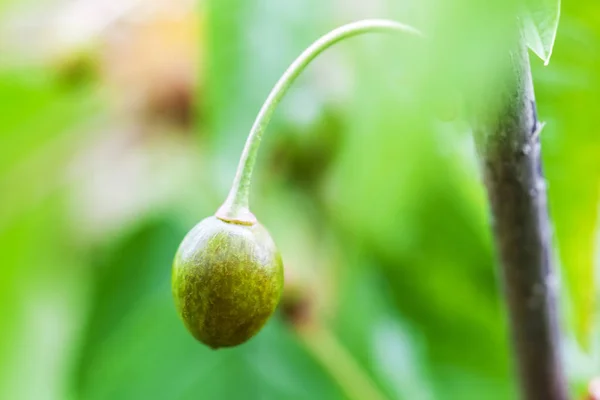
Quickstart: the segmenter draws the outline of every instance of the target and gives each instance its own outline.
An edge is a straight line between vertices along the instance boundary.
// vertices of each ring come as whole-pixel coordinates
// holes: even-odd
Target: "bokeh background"
[[[465,121],[463,95],[494,76],[495,58],[508,33],[504,30],[518,5],[512,1],[438,0],[200,0],[1,0],[0,5],[0,398],[13,400],[258,399],[516,399],[517,392],[485,198],[469,126]],[[375,34],[349,40],[321,56],[298,81],[276,113],[262,147],[251,199],[253,210],[278,243],[286,266],[286,293],[280,310],[259,335],[240,348],[212,351],[193,340],[176,316],[170,290],[170,265],[180,240],[196,222],[215,212],[228,191],[246,135],[267,93],[290,62],[313,40],[339,24],[366,17],[386,17],[412,24],[426,33],[427,39]],[[600,5],[594,0],[565,2],[552,61],[548,66],[531,54],[539,118],[547,124],[541,134],[555,236],[555,252],[561,275],[561,321],[565,334],[563,346],[571,388],[579,400],[591,378],[600,373],[600,336],[594,328],[597,318],[598,214],[600,174]]]

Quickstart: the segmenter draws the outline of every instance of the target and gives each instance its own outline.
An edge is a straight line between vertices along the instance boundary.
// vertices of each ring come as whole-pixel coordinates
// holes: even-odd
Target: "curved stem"
[[[347,24],[333,30],[320,38],[304,51],[288,68],[273,88],[259,112],[250,132],[243,151],[232,187],[226,200],[216,214],[218,218],[230,222],[251,225],[257,221],[249,210],[249,192],[252,174],[263,132],[267,126],[275,109],[293,82],[308,65],[314,59],[321,53],[336,43],[350,37],[370,32],[397,32],[421,35],[418,30],[408,25],[389,20],[379,19],[368,19]]]

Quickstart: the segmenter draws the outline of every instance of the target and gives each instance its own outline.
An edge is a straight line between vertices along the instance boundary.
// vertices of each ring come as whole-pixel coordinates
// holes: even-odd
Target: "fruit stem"
[[[260,110],[251,129],[241,156],[235,177],[229,194],[223,205],[217,210],[216,216],[225,221],[242,224],[251,225],[257,221],[249,209],[249,193],[252,174],[263,133],[267,126],[275,109],[291,85],[310,62],[329,47],[347,38],[370,32],[396,32],[407,33],[419,36],[422,35],[418,30],[408,25],[386,19],[367,19],[346,24],[331,31],[318,39],[301,54],[288,68],[274,86]]]

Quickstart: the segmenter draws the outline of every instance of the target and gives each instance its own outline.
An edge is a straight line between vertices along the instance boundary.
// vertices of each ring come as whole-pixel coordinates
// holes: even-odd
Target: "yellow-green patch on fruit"
[[[260,223],[245,225],[227,222],[213,216],[203,220],[188,233],[179,248],[174,261],[172,272],[172,288],[177,310],[186,327],[194,337],[212,348],[229,347],[239,345],[254,336],[264,325],[275,309],[279,301],[283,286],[283,267],[281,257],[270,235]]]

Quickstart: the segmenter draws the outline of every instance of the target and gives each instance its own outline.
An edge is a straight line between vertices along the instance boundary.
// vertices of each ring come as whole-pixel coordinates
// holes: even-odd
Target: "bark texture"
[[[568,400],[567,387],[561,357],[561,347],[557,305],[558,286],[554,268],[545,182],[541,165],[539,133],[540,125],[537,119],[534,93],[526,45],[521,45],[516,51],[510,52],[506,60],[502,84],[498,85],[490,97],[494,102],[496,113],[480,120],[476,129],[476,138],[484,173],[484,178],[490,203],[496,249],[500,260],[501,274],[509,315],[513,344],[523,400]]]

